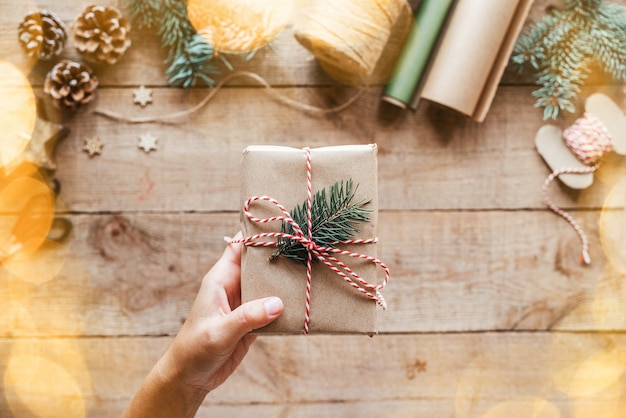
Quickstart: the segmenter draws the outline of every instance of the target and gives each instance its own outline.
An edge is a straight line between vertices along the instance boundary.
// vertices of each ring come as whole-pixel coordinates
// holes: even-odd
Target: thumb
[[[277,297],[267,297],[269,298],[257,299],[244,303],[228,314],[224,318],[224,331],[227,339],[236,342],[249,332],[269,324],[281,315],[284,307],[282,300]]]

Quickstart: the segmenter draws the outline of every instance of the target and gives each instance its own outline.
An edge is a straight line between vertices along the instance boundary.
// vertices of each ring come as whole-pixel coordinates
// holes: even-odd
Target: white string
[[[256,81],[264,87],[275,100],[288,106],[296,109],[315,114],[330,114],[339,112],[345,109],[351,105],[362,95],[365,90],[360,89],[351,97],[343,103],[337,106],[325,108],[309,105],[290,98],[279,93],[266,80],[256,73],[245,71],[238,71],[229,75],[220,81],[199,103],[187,110],[162,115],[141,117],[128,117],[120,113],[105,109],[96,109],[92,113],[107,117],[116,120],[135,124],[157,122],[165,120],[175,119],[190,115],[200,110],[209,103],[221,88],[232,79],[239,77],[244,77],[252,79]]]

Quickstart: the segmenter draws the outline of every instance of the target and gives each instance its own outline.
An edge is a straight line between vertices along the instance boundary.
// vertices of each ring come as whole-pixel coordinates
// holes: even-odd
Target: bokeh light
[[[626,349],[620,348],[620,344],[609,334],[558,334],[553,337],[552,346],[550,350],[550,365],[552,380],[555,389],[566,396],[569,411],[568,415],[576,418],[617,417],[616,412],[625,399],[624,386],[624,373],[626,369]]]
[[[615,349],[601,349],[580,362],[573,363],[556,374],[554,379],[557,386],[565,393],[574,398],[582,398],[600,394],[618,382],[626,369],[626,358],[623,351]]]
[[[619,413],[620,405],[623,401],[623,385],[618,379],[611,384],[602,388],[601,390],[588,396],[580,396],[572,398],[570,404],[571,418],[621,418],[625,416]]]
[[[35,125],[36,117],[36,98],[31,86],[24,74],[12,64],[0,61],[0,98],[0,125],[2,129],[0,133],[0,167],[10,164],[28,145]]]
[[[547,366],[537,354],[538,347],[521,344],[513,339],[496,343],[483,353],[475,357],[463,370],[457,383],[456,400],[456,416],[460,418],[478,418],[513,417],[536,418],[559,418],[558,414],[554,415],[554,407],[543,398],[543,393],[550,384],[549,372],[541,373],[542,367]],[[527,373],[512,373],[510,367],[519,363],[518,353],[526,353],[533,358],[532,365],[532,370]],[[526,380],[523,385],[518,386],[517,393],[513,394],[511,388],[516,385],[512,380],[514,375],[523,375]],[[513,360],[509,354],[516,356]]]
[[[626,275],[626,191],[626,179],[622,178],[612,189],[607,196],[600,218],[600,237],[605,256],[610,264],[621,273]]]
[[[504,401],[495,405],[479,418],[560,418],[561,414],[557,407],[543,398],[518,398]]]
[[[4,372],[4,385],[5,397],[12,412],[17,416],[23,416],[26,411],[36,417],[61,416],[71,418],[81,418],[86,416],[87,406],[85,400],[91,388],[91,383],[88,371],[82,355],[74,346],[77,342],[70,340],[25,340],[15,342]]]
[[[65,262],[65,257],[60,256],[62,245],[54,241],[46,240],[33,254],[26,254],[19,252],[4,262],[4,267],[14,276],[24,281],[36,284],[42,284],[52,280],[59,274]]]
[[[54,213],[54,194],[47,185],[31,177],[16,178],[0,191],[0,250],[0,254],[4,254],[4,258],[13,256],[18,252],[25,256],[34,253],[44,242],[52,224]]]
[[[591,303],[591,310],[596,329],[604,331],[619,330],[626,324],[626,287],[625,276],[609,267],[606,267],[604,272],[594,291]]]

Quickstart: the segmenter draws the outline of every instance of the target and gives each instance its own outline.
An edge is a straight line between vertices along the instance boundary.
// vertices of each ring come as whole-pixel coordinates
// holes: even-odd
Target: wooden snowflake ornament
[[[96,137],[87,137],[84,141],[83,151],[87,152],[90,157],[101,154],[104,144]]]
[[[157,150],[157,143],[158,139],[151,134],[150,133],[146,133],[139,136],[139,140],[138,147],[148,153],[153,150]]]
[[[134,98],[134,103],[142,106],[140,107],[145,107],[147,104],[152,103],[152,90],[146,88],[142,85],[137,89],[133,90]]]

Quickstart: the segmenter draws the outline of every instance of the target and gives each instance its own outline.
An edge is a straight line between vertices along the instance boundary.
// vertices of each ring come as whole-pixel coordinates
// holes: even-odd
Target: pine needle
[[[617,82],[626,83],[626,7],[599,0],[567,0],[563,10],[554,10],[533,23],[517,40],[511,60],[523,70],[525,64],[529,64],[535,72],[536,82],[540,87],[531,94],[537,98],[536,107],[544,108],[543,119],[556,119],[561,111],[574,112],[576,100],[593,67],[598,67],[608,74]]]
[[[362,222],[369,222],[370,209],[364,208],[370,201],[353,202],[358,185],[353,188],[353,182],[350,180],[338,182],[331,186],[327,195],[326,188],[314,193],[311,206],[312,222],[312,235],[314,243],[326,247],[333,247],[336,242],[352,239],[359,230],[355,224]],[[274,259],[279,256],[283,256],[297,262],[307,264],[307,250],[299,242],[284,238],[278,238],[278,248],[269,259]],[[305,235],[308,235],[306,201],[302,205],[298,205],[290,212],[291,216],[300,227]],[[283,222],[281,232],[291,235],[295,234],[293,228],[289,223]]]
[[[127,5],[131,19],[141,28],[153,28],[160,39],[162,47],[168,50],[166,62],[169,66],[166,71],[168,82],[172,86],[188,88],[194,86],[199,79],[211,87],[215,84],[212,76],[218,73],[217,69],[211,62],[214,57],[214,48],[203,39],[195,30],[189,21],[186,6],[186,1],[174,0],[127,0]]]

